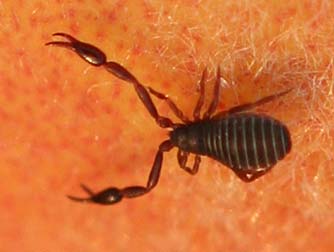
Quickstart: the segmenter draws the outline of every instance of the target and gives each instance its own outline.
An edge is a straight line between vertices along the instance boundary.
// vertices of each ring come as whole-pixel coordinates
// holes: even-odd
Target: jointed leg
[[[199,167],[201,160],[200,156],[198,155],[195,156],[195,160],[192,168],[186,166],[187,161],[189,153],[181,150],[179,150],[177,154],[178,161],[181,168],[192,175],[194,175],[198,172],[199,168]]]
[[[199,97],[196,105],[193,112],[193,117],[195,121],[196,121],[200,119],[200,115],[201,109],[204,103],[205,93],[205,88],[204,86],[206,81],[207,75],[207,70],[206,67],[203,71],[201,79],[199,83],[199,89],[200,87],[199,93],[200,91],[200,95]]]
[[[145,194],[152,190],[157,184],[160,176],[160,173],[163,160],[163,152],[169,151],[173,146],[171,142],[168,140],[160,144],[159,148],[154,161],[147,183],[146,187],[142,186],[131,186],[120,189],[115,187],[111,187],[97,193],[93,193],[89,188],[82,184],[82,188],[88,193],[89,197],[87,198],[80,198],[72,196],[67,196],[72,200],[82,202],[88,202],[107,205],[110,204],[114,204],[122,200],[122,198],[132,198],[140,196]]]
[[[104,66],[107,71],[111,73],[118,78],[130,83],[134,86],[136,93],[143,103],[148,111],[155,120],[160,127],[164,128],[171,127],[173,128],[177,126],[169,118],[163,117],[159,115],[155,106],[152,101],[151,97],[146,89],[131,73],[122,66],[116,62],[111,61],[109,62],[106,61],[106,56],[103,51],[96,47],[90,44],[82,42],[67,34],[63,33],[55,33],[54,36],[61,36],[69,40],[68,42],[58,41],[54,41],[46,43],[46,45],[57,46],[63,47],[71,50],[75,52],[83,59],[88,63],[94,66]]]
[[[272,101],[288,93],[293,89],[291,88],[289,89],[284,91],[271,95],[264,97],[259,100],[252,103],[248,103],[238,106],[234,107],[229,110],[228,109],[228,113],[237,113],[252,109],[259,106]]]
[[[183,113],[176,105],[168,96],[157,91],[150,87],[147,87],[150,93],[160,99],[165,100],[173,112],[181,121],[185,123],[189,123],[190,122],[189,118],[184,115]],[[201,80],[199,84],[200,88],[200,95],[194,110],[193,115],[195,121],[200,119],[200,111],[204,103],[205,88],[204,87],[207,75],[207,71],[206,67],[203,71]]]
[[[213,98],[211,104],[210,104],[208,109],[204,115],[203,118],[204,119],[210,118],[213,115],[217,108],[219,102],[220,94],[220,67],[218,66],[217,70],[215,86],[214,85]]]
[[[150,87],[147,87],[147,88],[151,94],[158,98],[166,101],[166,102],[173,112],[181,121],[185,123],[189,123],[190,121],[176,105],[167,95],[161,93],[156,91]]]
[[[284,91],[271,95],[265,97],[260,99],[260,100],[250,103],[246,103],[238,106],[233,107],[230,109],[226,111],[219,112],[218,114],[214,115],[214,117],[218,117],[224,115],[236,113],[238,113],[250,110],[269,102],[270,102],[280,97],[285,95],[290,92],[293,88],[291,88],[289,89]]]
[[[243,181],[249,183],[247,182],[251,182],[267,173],[273,168],[271,167],[269,167],[263,170],[253,172],[255,171],[236,170],[233,170],[238,177]]]

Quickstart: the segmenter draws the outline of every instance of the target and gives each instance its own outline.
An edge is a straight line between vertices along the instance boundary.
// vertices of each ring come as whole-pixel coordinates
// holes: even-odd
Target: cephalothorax
[[[208,72],[204,70],[199,84],[200,88],[200,95],[193,113],[193,120],[188,119],[169,97],[148,87],[143,86],[128,70],[116,62],[108,61],[106,55],[98,48],[90,44],[82,42],[65,33],[55,33],[54,36],[62,36],[69,41],[54,41],[46,43],[46,45],[59,46],[72,50],[88,63],[94,66],[101,66],[118,78],[132,84],[138,96],[150,114],[161,128],[171,128],[169,139],[162,142],[158,149],[146,186],[131,186],[123,188],[111,187],[97,193],[92,192],[88,187],[82,185],[83,189],[89,194],[89,198],[68,197],[73,200],[83,202],[91,202],[101,204],[114,204],[125,198],[131,198],[143,195],[151,191],[158,184],[163,158],[163,153],[169,151],[174,147],[178,148],[177,158],[181,168],[191,174],[196,174],[201,160],[200,155],[208,156],[222,163],[231,169],[241,179],[246,182],[250,182],[265,174],[280,160],[284,158],[291,148],[290,134],[286,126],[281,122],[271,117],[250,112],[251,109],[275,99],[288,93],[291,89],[265,97],[255,102],[237,106],[225,111],[214,114],[219,103],[220,81],[220,70],[218,66],[217,70],[213,98],[206,112],[201,116],[201,111],[204,101],[204,86]],[[152,101],[150,94],[160,99],[165,100],[176,116],[183,122],[175,123],[168,118],[159,115],[155,106]],[[195,154],[195,159],[192,168],[186,165],[189,153]]]

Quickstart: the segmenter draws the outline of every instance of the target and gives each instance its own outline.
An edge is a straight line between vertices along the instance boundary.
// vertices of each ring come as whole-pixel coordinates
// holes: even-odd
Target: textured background
[[[129,0],[109,1],[18,1],[0,1],[0,251],[48,252],[113,251],[326,251],[334,249],[334,194],[333,149],[334,103],[333,98],[334,6],[331,1],[267,1],[263,0],[245,1],[190,0],[170,1]],[[115,206],[105,207],[71,202],[64,195],[84,195],[78,186],[82,182],[97,190],[110,186],[145,184],[158,144],[166,138],[167,132],[158,128],[136,96],[131,86],[116,79],[102,69],[91,67],[74,54],[62,49],[45,47],[44,43],[52,40],[51,34],[60,30],[101,47],[110,58],[124,65],[144,83],[168,94],[189,116],[197,99],[196,84],[205,65],[212,75],[219,63],[226,81],[219,108],[225,109],[294,86],[294,92],[257,110],[271,115],[287,124],[292,134],[293,146],[291,153],[268,174],[252,184],[244,184],[228,168],[204,157],[199,173],[193,178],[178,167],[175,149],[166,155],[160,181],[156,189],[144,197],[124,201]],[[175,119],[163,101],[155,101],[161,113]],[[212,88],[212,78],[206,88]]]

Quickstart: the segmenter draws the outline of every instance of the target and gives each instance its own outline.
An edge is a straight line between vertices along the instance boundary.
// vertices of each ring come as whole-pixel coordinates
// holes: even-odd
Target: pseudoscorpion
[[[177,159],[181,168],[193,175],[198,172],[201,155],[208,156],[220,162],[231,169],[240,179],[246,182],[250,182],[267,173],[277,162],[285,157],[291,151],[291,140],[289,131],[283,123],[271,117],[250,112],[249,111],[258,106],[271,101],[288,93],[291,89],[265,97],[255,102],[236,106],[228,110],[215,113],[219,101],[220,81],[220,68],[217,69],[213,98],[206,112],[201,116],[201,109],[204,102],[204,87],[207,75],[206,68],[203,72],[200,82],[200,95],[193,113],[193,120],[188,119],[167,96],[141,84],[132,74],[117,62],[107,61],[106,55],[98,48],[90,44],[82,42],[68,34],[55,32],[54,36],[60,36],[68,40],[47,42],[46,45],[59,46],[72,50],[89,64],[97,67],[101,66],[118,78],[132,84],[138,96],[150,114],[161,128],[171,128],[169,139],[162,142],[158,149],[146,186],[130,186],[123,188],[111,187],[97,193],[92,192],[88,187],[82,185],[83,189],[89,194],[89,198],[68,197],[73,200],[83,202],[91,202],[101,204],[114,204],[125,198],[131,198],[143,195],[151,191],[158,183],[163,160],[163,153],[169,151],[174,147],[178,147]],[[155,106],[152,101],[150,94],[160,99],[165,100],[176,116],[183,122],[175,123],[168,118],[159,115]],[[189,153],[195,154],[194,164],[191,168],[186,165]]]

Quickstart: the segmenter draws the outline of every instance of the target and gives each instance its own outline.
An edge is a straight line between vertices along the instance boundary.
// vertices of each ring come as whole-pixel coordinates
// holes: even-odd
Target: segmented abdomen
[[[280,122],[270,117],[262,115],[248,113],[231,115],[212,121],[208,121],[204,127],[206,129],[202,131],[203,141],[201,145],[203,154],[211,157],[219,161],[233,169],[262,170],[272,166],[285,156],[291,150],[291,141],[289,132],[286,126]]]

